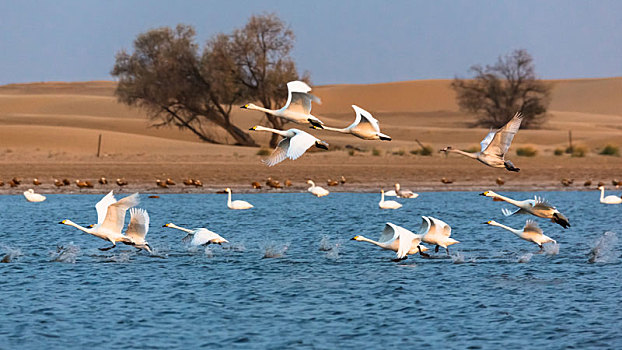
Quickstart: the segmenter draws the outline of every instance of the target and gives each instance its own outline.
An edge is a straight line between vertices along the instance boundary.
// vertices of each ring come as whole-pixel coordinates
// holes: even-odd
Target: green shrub
[[[262,148],[258,150],[256,154],[260,156],[267,156],[271,154],[270,150],[268,149]]]
[[[574,157],[583,157],[586,155],[587,151],[584,147],[575,147],[571,148],[573,149],[571,156]]]
[[[404,156],[406,152],[404,150],[400,149],[401,150],[393,151],[392,153],[393,155]]]
[[[354,156],[355,152],[353,149],[349,149],[348,152],[349,156]]]
[[[559,156],[561,156],[564,152],[564,150],[560,148],[556,148],[554,151],[554,155]]]
[[[519,148],[515,151],[518,156],[531,157],[535,156],[537,154],[537,150],[532,147],[528,146],[526,147]]]
[[[572,146],[570,146],[565,149],[565,153],[569,154],[573,154],[574,150],[574,147]]]
[[[618,147],[613,145],[608,144],[601,150],[600,154],[602,155],[619,156],[619,149]]]
[[[372,155],[375,156],[380,156],[381,154],[381,150],[374,148],[372,150]]]

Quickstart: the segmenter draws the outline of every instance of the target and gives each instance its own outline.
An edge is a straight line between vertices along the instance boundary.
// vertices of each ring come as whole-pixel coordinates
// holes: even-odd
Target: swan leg
[[[445,248],[448,256],[450,255],[449,250],[449,248],[447,247]]]
[[[404,260],[405,260],[409,257],[407,256],[402,257],[404,258],[398,258],[392,259],[392,261],[397,262]]]
[[[390,137],[379,135],[379,139],[383,141],[390,141],[393,139]]]
[[[422,257],[425,257],[429,258],[430,256],[429,254],[425,253],[421,250],[421,246],[418,246],[418,248],[419,252]]]
[[[435,253],[438,253],[439,249],[439,245],[436,245],[435,249]]]
[[[515,167],[512,162],[508,160],[509,161],[505,161],[504,164],[505,168],[509,171],[518,172],[520,171],[520,169]]]
[[[102,251],[107,251],[116,247],[116,244],[114,244],[110,247],[101,248],[97,248]]]

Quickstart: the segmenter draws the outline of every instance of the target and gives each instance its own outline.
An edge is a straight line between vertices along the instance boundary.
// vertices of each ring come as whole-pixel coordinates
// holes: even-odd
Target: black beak
[[[61,222],[58,222],[58,224],[63,224],[62,220]]]
[[[485,193],[481,193],[478,195],[482,196],[486,196]]]
[[[244,105],[239,108],[243,109],[247,109],[246,105]]]
[[[167,224],[166,224],[161,227],[167,227]]]
[[[249,128],[249,130],[256,130],[254,129],[256,128],[253,127]]]

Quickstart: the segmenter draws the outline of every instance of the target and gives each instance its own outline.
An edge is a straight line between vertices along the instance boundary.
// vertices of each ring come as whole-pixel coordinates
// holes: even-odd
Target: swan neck
[[[600,191],[601,189],[601,193],[600,198],[602,200],[604,200],[604,187],[601,187]]]
[[[361,241],[367,242],[384,248],[384,246],[380,243],[376,241],[369,239],[363,236],[359,236],[358,240]]]
[[[262,112],[274,115],[274,114],[278,111],[269,109],[255,105],[249,105],[248,109],[261,111]]]
[[[322,125],[324,126],[321,127],[325,130],[337,132],[344,133],[349,133],[349,129],[347,128],[336,128]]]
[[[505,229],[519,236],[520,236],[522,232],[520,231],[507,226],[496,222],[492,222],[491,225],[500,227],[501,228]]]
[[[384,197],[385,199],[384,192],[385,191],[382,191],[381,194],[381,202],[384,202]]]
[[[232,203],[231,196],[232,196],[231,191],[228,191],[228,205],[231,206],[231,201]]]
[[[91,234],[93,233],[93,230],[79,225],[71,221],[68,221],[64,224],[71,226],[72,226],[84,232]]]
[[[447,150],[450,152],[456,153],[470,158],[477,159],[477,153],[472,153],[463,151],[458,149],[452,149],[454,148]]]
[[[524,207],[523,202],[524,201],[519,201],[500,195],[495,193],[495,197],[502,200],[506,202],[514,205],[518,207],[522,208]]]
[[[311,180],[308,181],[311,187],[309,188],[313,188],[316,187],[315,183]]]
[[[168,227],[174,228],[188,233],[192,233],[195,232],[189,229],[178,226],[174,224],[170,224]]]
[[[280,130],[275,129],[261,126],[256,126],[255,131],[266,131],[275,133],[280,135],[286,137],[288,136],[287,132]]]

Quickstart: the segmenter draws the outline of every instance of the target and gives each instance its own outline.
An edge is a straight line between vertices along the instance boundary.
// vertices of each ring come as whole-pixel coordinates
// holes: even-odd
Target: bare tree
[[[494,66],[487,65],[483,67],[479,65],[472,66],[470,70],[475,76],[471,79],[465,79],[455,78],[450,86],[456,91],[458,103],[461,110],[478,115],[477,125],[499,128],[505,124],[519,110],[525,117],[522,126],[528,128],[538,127],[544,120],[545,113],[550,101],[550,93],[551,87],[536,77],[533,59],[526,50],[520,49],[498,59]]]
[[[146,109],[155,126],[171,125],[190,130],[202,140],[213,143],[222,143],[214,134],[214,125],[223,129],[240,145],[257,146],[248,133],[232,124],[230,116],[233,105],[238,103],[244,91],[229,79],[224,78],[221,72],[204,63],[210,61],[199,57],[193,26],[179,25],[174,30],[167,27],[151,30],[138,36],[134,43],[134,52],[130,54],[121,50],[116,56],[116,62],[111,74],[120,79],[115,93],[119,100],[129,105],[136,106]]]

